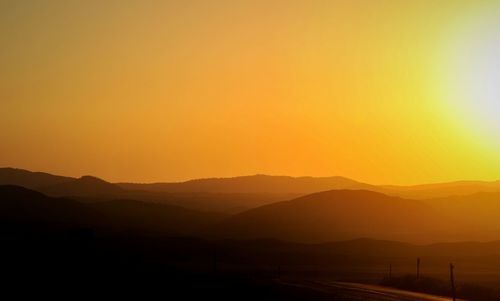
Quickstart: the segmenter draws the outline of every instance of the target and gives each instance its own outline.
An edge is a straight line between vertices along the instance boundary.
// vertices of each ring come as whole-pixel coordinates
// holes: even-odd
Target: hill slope
[[[53,224],[82,225],[96,224],[98,218],[98,214],[83,204],[70,199],[56,198],[52,198],[35,191],[23,187],[6,185],[0,187],[0,219],[2,223],[46,223]]]
[[[143,231],[155,233],[168,233],[178,235],[195,235],[208,225],[212,225],[223,220],[226,216],[223,214],[203,212],[187,209],[181,207],[130,200],[115,200],[89,204],[90,207],[107,217],[107,223],[116,228],[124,227],[133,229],[136,231]]]
[[[56,198],[47,196],[35,191],[16,186],[0,186],[0,223],[17,227],[27,227],[40,224],[56,226],[60,228],[87,227],[109,231],[139,231],[143,233],[159,233],[177,235],[191,235],[196,234],[203,228],[221,221],[226,215],[211,213],[206,213],[174,206],[127,200],[119,200],[96,203],[86,204],[67,198]]]
[[[392,240],[416,242],[428,242],[453,239],[450,227],[438,212],[424,202],[387,196],[382,194],[368,191],[338,190],[313,194],[290,201],[281,202],[257,208],[234,216],[216,227],[211,233],[216,236],[228,238],[271,238],[301,242],[315,242],[345,240],[363,237]]]
[[[500,192],[483,192],[470,195],[460,196],[454,196],[443,198],[425,200],[428,204],[447,215],[455,217],[468,222],[471,226],[468,231],[480,233],[483,236],[477,239],[486,240],[495,240],[500,238],[500,221],[498,218],[498,211],[500,208]]]

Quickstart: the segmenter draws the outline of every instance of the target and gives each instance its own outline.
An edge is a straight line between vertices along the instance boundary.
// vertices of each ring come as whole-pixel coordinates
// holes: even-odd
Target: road
[[[333,300],[366,301],[451,301],[451,298],[449,298],[438,296],[395,289],[373,285],[341,282],[319,281],[309,281],[305,282],[287,283],[291,285],[310,288],[321,291],[324,293],[330,294],[335,297]],[[457,301],[466,301],[461,299],[457,299]]]

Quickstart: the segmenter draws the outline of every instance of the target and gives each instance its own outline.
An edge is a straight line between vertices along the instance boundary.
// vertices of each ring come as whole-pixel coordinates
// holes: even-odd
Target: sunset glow
[[[340,175],[372,183],[406,184],[467,179],[492,180],[500,178],[500,17],[499,1],[391,1],[387,0],[303,1],[224,0],[208,1],[55,1],[0,1],[0,38],[0,93],[2,117],[0,121],[0,166],[13,166],[68,175],[96,174],[113,181],[172,181],[203,177],[256,174],[329,176]]]
[[[442,97],[447,103],[448,109],[461,127],[476,138],[482,140],[484,146],[498,152],[500,148],[500,120],[499,116],[500,110],[500,12],[497,7],[492,10],[485,10],[473,15],[451,34],[446,48],[444,46],[441,68],[445,72],[442,76],[442,89],[444,93]]]

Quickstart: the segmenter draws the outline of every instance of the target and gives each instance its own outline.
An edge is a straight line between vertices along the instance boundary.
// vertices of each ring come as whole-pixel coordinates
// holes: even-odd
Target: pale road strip
[[[293,286],[313,289],[332,296],[332,300],[361,301],[451,301],[451,298],[420,293],[396,289],[374,285],[342,282],[326,281],[287,281],[282,283]],[[457,299],[457,301],[467,301],[462,299]]]
[[[357,293],[366,295],[371,299],[365,299],[371,301],[388,300],[417,301],[448,301],[452,300],[451,298],[407,291],[385,287],[373,285],[339,282],[321,282],[322,284],[333,287],[339,290],[344,290],[351,291],[355,294]],[[457,299],[457,301],[467,301],[462,299]]]

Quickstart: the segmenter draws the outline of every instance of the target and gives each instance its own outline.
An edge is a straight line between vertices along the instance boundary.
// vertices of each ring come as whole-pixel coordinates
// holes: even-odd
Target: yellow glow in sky
[[[341,175],[372,183],[403,184],[468,179],[492,180],[500,178],[500,108],[499,77],[500,27],[498,21],[500,6],[493,1],[301,0],[81,1],[33,1],[0,1],[0,107],[0,165],[18,167],[69,175],[93,174],[114,181],[168,181],[202,177],[265,174],[326,176]]]

